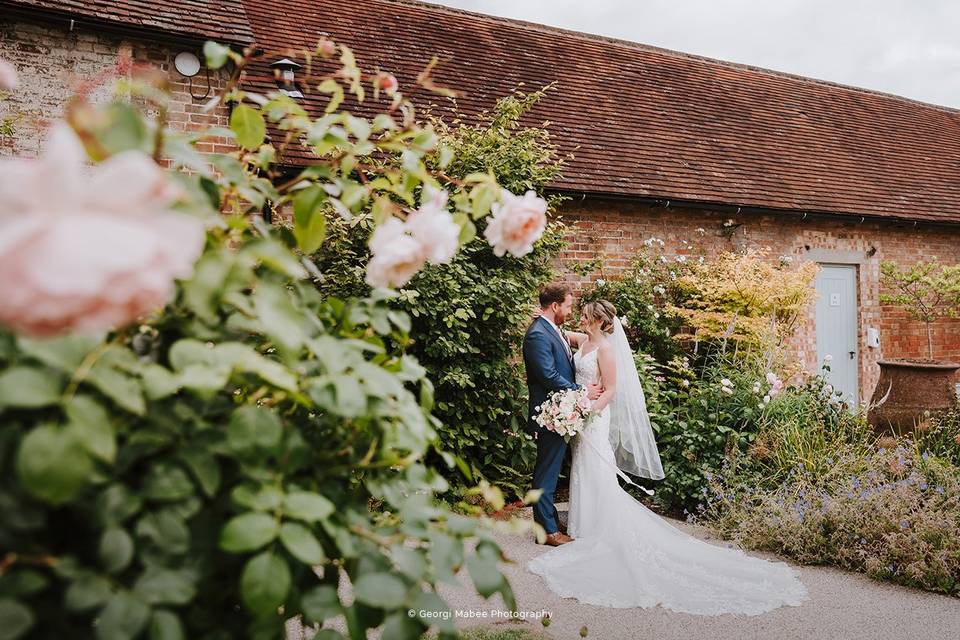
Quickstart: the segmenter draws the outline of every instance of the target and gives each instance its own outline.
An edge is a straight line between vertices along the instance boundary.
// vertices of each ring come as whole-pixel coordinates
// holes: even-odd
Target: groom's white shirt
[[[560,337],[562,342],[566,349],[568,356],[572,356],[572,351],[570,346],[563,333],[552,320],[545,316],[540,316],[550,324]]]

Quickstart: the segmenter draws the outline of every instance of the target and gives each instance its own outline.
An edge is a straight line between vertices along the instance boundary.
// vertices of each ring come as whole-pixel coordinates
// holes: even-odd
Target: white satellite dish
[[[174,61],[174,65],[176,69],[182,76],[191,78],[199,72],[201,64],[198,57],[193,53],[185,51],[177,54]]]

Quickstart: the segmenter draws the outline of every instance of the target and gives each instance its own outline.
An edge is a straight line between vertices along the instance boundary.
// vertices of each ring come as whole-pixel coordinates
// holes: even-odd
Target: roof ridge
[[[440,4],[440,0],[380,0],[388,3],[421,8],[425,7],[441,11],[502,23],[508,23],[545,32],[565,34],[593,41],[600,41],[635,49],[650,51],[685,59],[697,60],[730,68],[741,69],[818,85],[841,89],[853,92],[879,96],[898,100],[954,114],[960,114],[960,107],[953,107],[929,102],[889,92],[852,85],[744,63],[730,61],[666,48],[616,37],[586,32],[514,18],[492,15]]]

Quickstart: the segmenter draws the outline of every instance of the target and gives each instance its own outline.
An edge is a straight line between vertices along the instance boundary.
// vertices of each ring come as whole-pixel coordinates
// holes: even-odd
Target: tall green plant
[[[42,299],[37,281],[25,281],[20,292],[46,303],[33,323],[5,321],[47,335],[70,325],[104,328],[121,323],[105,337],[68,334],[44,341],[0,332],[0,637],[116,638],[281,638],[285,619],[296,616],[321,625],[341,615],[350,638],[361,639],[373,628],[392,638],[416,638],[431,627],[451,635],[454,622],[434,586],[465,565],[478,592],[514,604],[511,588],[497,566],[501,551],[476,518],[454,514],[433,497],[449,485],[427,455],[437,444],[433,386],[422,364],[409,353],[411,318],[390,302],[395,293],[382,288],[351,299],[321,294],[314,282],[329,276],[304,257],[307,252],[338,250],[326,236],[320,207],[327,203],[352,220],[374,201],[393,216],[424,182],[448,188],[457,211],[482,221],[497,184],[487,175],[452,182],[430,172],[423,158],[437,149],[432,131],[382,113],[371,121],[337,109],[345,92],[362,101],[367,82],[382,88],[382,77],[364,77],[347,48],[339,47],[341,67],[328,77],[310,79],[331,96],[327,114],[315,120],[286,95],[255,96],[237,87],[248,58],[209,42],[206,63],[215,70],[231,59],[235,66],[222,100],[235,103],[230,129],[179,135],[122,101],[100,107],[76,98],[66,111],[90,162],[125,155],[150,181],[106,184],[77,202],[43,201],[52,206],[89,206],[100,229],[108,228],[116,254],[86,261],[104,269],[131,262],[129,273],[173,299],[165,309],[136,323],[117,299],[136,303],[143,292],[124,279],[87,279],[84,291],[60,291],[46,261],[30,263],[56,301]],[[162,265],[168,249],[145,223],[129,234],[132,223],[152,218],[169,225],[176,215],[203,216],[211,226],[191,277],[175,283],[121,243],[136,240]],[[60,187],[84,185],[83,171],[65,174],[66,158],[53,156],[41,164],[15,164],[22,182],[2,184],[16,198],[2,206],[23,207]],[[277,187],[271,180],[276,149],[264,141],[268,123],[310,143],[317,163]],[[162,115],[168,103],[164,85],[135,69],[127,88]],[[294,203],[293,231],[269,229],[258,215],[268,199],[280,207]],[[202,155],[193,146],[207,137],[230,135],[240,146],[234,153]],[[65,218],[51,215],[31,228],[32,239],[57,229]],[[142,209],[140,203],[176,202],[177,212]],[[482,493],[497,507],[503,496],[485,486]],[[170,172],[161,172],[150,156],[167,158]],[[352,585],[352,596],[341,599],[340,580]],[[331,56],[329,41],[308,55]],[[381,165],[382,158],[400,155],[404,163]],[[342,638],[340,631],[323,629],[323,639]],[[475,551],[467,551],[466,538],[478,536]]]
[[[524,495],[536,454],[532,441],[523,428],[526,409],[524,378],[521,364],[515,356],[530,316],[538,287],[554,277],[553,260],[563,246],[561,223],[552,223],[532,253],[520,258],[495,256],[488,244],[478,237],[466,244],[452,263],[426,268],[410,281],[390,304],[412,316],[410,351],[431,373],[436,399],[435,414],[442,423],[438,428],[442,447],[458,456],[473,471],[517,495]],[[562,161],[545,128],[522,126],[520,120],[545,94],[545,90],[527,94],[518,92],[498,100],[493,110],[471,125],[459,118],[449,123],[436,119],[431,122],[443,152],[428,158],[428,165],[439,171],[441,156],[450,158],[442,172],[455,181],[476,174],[491,175],[509,191],[540,190],[558,175]],[[337,249],[317,255],[317,264],[327,277],[317,287],[329,295],[364,295],[367,290],[362,267],[368,256],[366,236],[372,226],[372,216],[360,216],[348,222],[333,214],[327,227]],[[478,219],[478,234],[482,234],[485,222]]]

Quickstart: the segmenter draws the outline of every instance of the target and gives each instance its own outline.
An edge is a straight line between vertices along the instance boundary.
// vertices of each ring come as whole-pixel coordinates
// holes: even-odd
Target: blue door
[[[831,359],[828,379],[835,389],[843,392],[845,399],[851,407],[857,407],[859,396],[858,376],[859,368],[857,289],[856,279],[857,269],[855,265],[833,265],[823,264],[816,278],[816,288],[818,295],[816,306],[816,332],[818,357],[821,363],[829,355]]]

